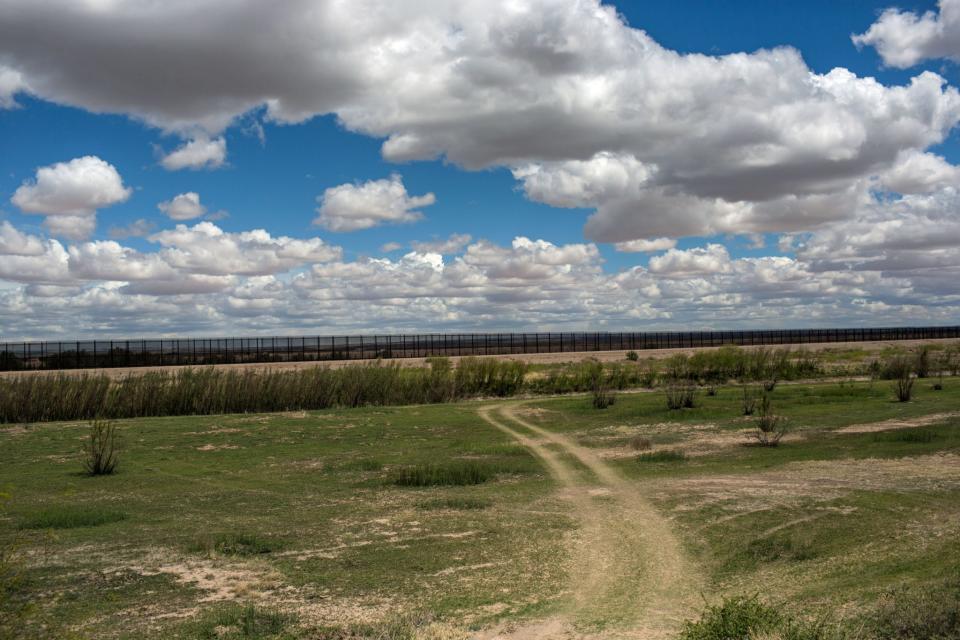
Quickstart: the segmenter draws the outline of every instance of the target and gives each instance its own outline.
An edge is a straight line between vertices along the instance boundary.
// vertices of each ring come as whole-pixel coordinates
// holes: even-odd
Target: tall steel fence
[[[441,356],[496,355],[710,347],[728,345],[742,346],[927,339],[960,338],[960,326],[938,327],[855,328],[677,332],[579,332],[318,336],[249,338],[162,339],[106,340],[12,343],[0,343],[0,370],[63,369],[315,361],[362,360]]]

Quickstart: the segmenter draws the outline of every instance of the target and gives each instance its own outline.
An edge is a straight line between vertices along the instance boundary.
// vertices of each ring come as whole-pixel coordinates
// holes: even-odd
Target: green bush
[[[939,583],[898,587],[887,592],[881,597],[877,610],[869,619],[868,624],[876,638],[884,640],[953,640],[960,637],[960,579],[955,578]]]
[[[110,475],[115,472],[119,461],[119,443],[115,426],[110,422],[96,420],[90,423],[88,439],[84,446],[84,469],[87,475],[93,476]]]
[[[634,361],[635,362],[639,360],[639,354],[635,351],[630,350],[626,354],[626,359],[630,361]]]
[[[721,604],[709,606],[696,622],[686,622],[679,636],[680,640],[756,640],[760,638],[775,638],[779,640],[826,640],[836,637],[824,625],[806,623],[795,619],[781,612],[779,608],[760,602],[757,597],[737,597],[724,600]]]

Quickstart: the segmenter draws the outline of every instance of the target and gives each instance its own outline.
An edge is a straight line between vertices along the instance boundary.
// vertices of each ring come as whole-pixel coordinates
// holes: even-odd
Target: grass
[[[189,546],[189,551],[208,554],[217,554],[227,556],[253,556],[271,553],[283,548],[283,544],[278,540],[257,535],[242,533],[227,533],[209,537],[203,537]]]
[[[686,459],[686,455],[681,451],[664,449],[647,453],[642,453],[636,456],[635,460],[639,462],[650,463],[673,462],[682,461]]]
[[[477,401],[397,407],[377,406],[292,413],[151,417],[116,421],[124,442],[122,472],[114,477],[83,477],[77,463],[87,423],[53,421],[0,432],[0,484],[13,494],[0,521],[0,544],[18,539],[23,579],[18,588],[39,610],[21,626],[28,632],[56,637],[183,638],[413,638],[435,623],[486,625],[499,621],[555,615],[569,592],[568,549],[579,522],[537,458],[477,417]],[[960,452],[960,420],[953,418],[915,428],[859,433],[838,432],[850,425],[960,411],[960,384],[949,380],[942,392],[917,385],[911,403],[894,402],[888,383],[779,384],[771,394],[778,413],[790,421],[791,433],[776,448],[740,447],[751,421],[742,415],[740,387],[728,386],[683,412],[667,410],[661,393],[623,393],[612,407],[597,412],[585,397],[542,398],[526,406],[525,420],[615,454],[604,459],[666,515],[705,579],[704,594],[722,610],[726,602],[754,600],[791,623],[824,617],[852,633],[875,618],[916,630],[921,621],[911,611],[928,611],[927,619],[950,619],[951,576],[960,570],[960,484],[950,464]],[[394,612],[430,612],[429,622],[396,624],[385,618],[383,602]],[[210,582],[243,583],[227,602],[210,601]],[[71,524],[98,510],[120,512],[125,518],[91,524]],[[783,621],[767,637],[820,638],[802,634]],[[690,453],[704,437],[732,440]],[[20,529],[30,521],[50,535]],[[175,571],[192,570],[193,582]],[[332,622],[343,611],[354,618]],[[710,609],[700,621],[717,619]]]
[[[20,529],[68,529],[97,527],[126,520],[127,516],[125,512],[115,509],[96,506],[63,505],[55,507],[51,507],[25,516],[18,525]]]

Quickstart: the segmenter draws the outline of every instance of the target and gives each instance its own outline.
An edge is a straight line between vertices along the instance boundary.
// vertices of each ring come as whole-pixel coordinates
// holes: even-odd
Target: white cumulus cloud
[[[226,140],[222,137],[212,139],[202,137],[190,140],[178,148],[164,156],[161,160],[162,167],[172,171],[184,169],[214,169],[223,165],[226,159]]]
[[[939,12],[927,11],[922,14],[891,8],[884,11],[879,18],[865,33],[852,36],[852,40],[858,46],[874,46],[886,65],[901,68],[908,68],[926,59],[945,58],[960,61],[960,0],[939,0]]]
[[[128,199],[133,190],[124,186],[121,176],[112,165],[95,156],[85,156],[38,169],[34,179],[23,183],[14,194],[10,201],[24,212],[46,216],[45,224],[52,233],[72,239],[81,239],[88,236],[94,230],[97,210],[120,203]]]
[[[171,200],[162,202],[157,205],[159,210],[174,220],[181,221],[200,217],[204,215],[207,211],[206,207],[201,204],[199,195],[195,192],[187,192],[176,196]]]
[[[416,208],[435,204],[436,198],[432,192],[421,196],[409,196],[400,176],[395,174],[388,179],[373,180],[360,184],[344,184],[326,189],[323,195],[318,198],[319,205],[314,223],[332,231],[352,231],[370,228],[388,223],[410,223],[422,219],[423,215]]]

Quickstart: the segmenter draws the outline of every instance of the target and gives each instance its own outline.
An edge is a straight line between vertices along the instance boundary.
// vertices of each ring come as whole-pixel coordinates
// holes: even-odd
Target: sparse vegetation
[[[675,382],[668,385],[665,389],[665,395],[667,408],[671,410],[679,410],[685,408],[694,408],[696,404],[697,389],[696,385],[684,382]]]
[[[191,551],[208,555],[217,554],[227,556],[252,556],[266,554],[279,550],[283,547],[282,543],[276,539],[245,533],[226,533],[218,535],[202,537],[189,547]]]
[[[630,448],[637,451],[642,451],[649,450],[652,446],[652,442],[650,438],[639,435],[635,435],[630,438],[629,443]]]
[[[777,446],[786,432],[786,422],[783,416],[777,415],[773,411],[769,393],[765,391],[760,395],[757,412],[756,424],[756,428],[754,432],[754,437],[761,446]]]
[[[871,615],[866,625],[875,637],[884,640],[951,640],[960,637],[960,579],[955,577],[938,583],[919,585],[905,585],[887,591],[880,600],[875,614]]]
[[[119,443],[115,425],[107,421],[95,420],[90,423],[88,439],[84,446],[84,471],[91,476],[111,475],[116,471],[119,460]]]
[[[742,393],[742,412],[744,416],[752,416],[756,410],[759,394],[751,389],[749,389],[747,385],[741,385]]]
[[[203,616],[198,620],[183,625],[176,637],[188,640],[289,640],[295,637],[291,632],[295,619],[288,614],[252,605],[238,605],[234,604],[219,608]]]

